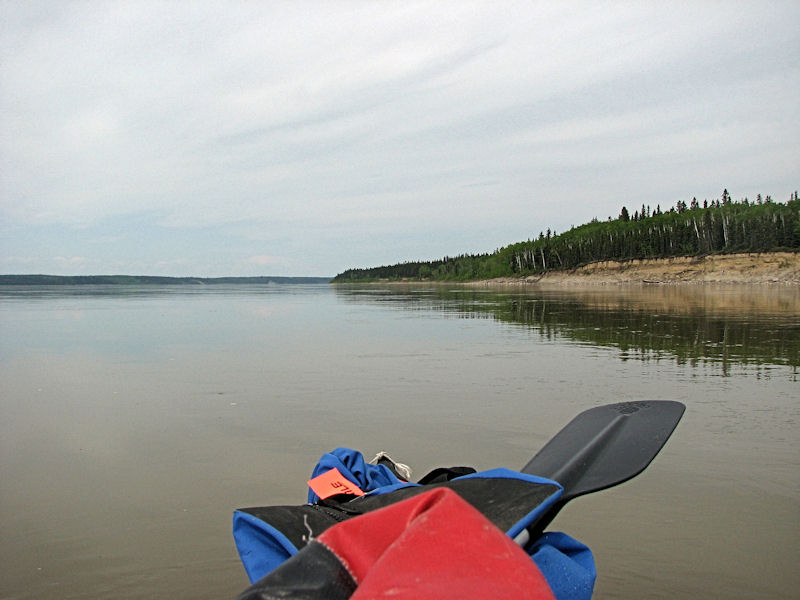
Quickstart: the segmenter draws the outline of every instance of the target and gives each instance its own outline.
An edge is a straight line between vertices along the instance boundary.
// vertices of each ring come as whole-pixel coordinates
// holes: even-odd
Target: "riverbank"
[[[800,253],[786,252],[768,253],[747,253],[698,257],[681,257],[661,259],[648,259],[625,261],[603,261],[564,271],[553,271],[540,275],[532,275],[525,277],[507,277],[471,282],[467,285],[535,285],[539,287],[633,284],[765,284],[800,285]]]

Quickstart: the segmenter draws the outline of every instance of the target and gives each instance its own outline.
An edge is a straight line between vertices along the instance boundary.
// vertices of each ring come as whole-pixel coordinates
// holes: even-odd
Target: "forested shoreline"
[[[726,188],[720,199],[699,203],[694,197],[688,204],[682,200],[666,211],[645,205],[631,213],[624,205],[617,218],[591,222],[557,235],[554,231],[540,232],[538,238],[510,245],[490,253],[449,257],[433,261],[406,262],[382,267],[345,270],[333,279],[334,283],[394,280],[465,281],[506,277],[520,277],[576,268],[595,262],[701,256],[750,252],[800,251],[800,201],[796,190],[786,203],[776,202],[769,196],[733,201]]]

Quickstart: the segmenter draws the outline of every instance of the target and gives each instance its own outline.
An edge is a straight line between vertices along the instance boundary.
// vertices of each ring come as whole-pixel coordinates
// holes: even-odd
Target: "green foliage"
[[[702,207],[694,197],[690,204],[679,200],[675,207],[664,213],[659,206],[651,212],[650,207],[645,205],[631,217],[623,206],[619,218],[602,222],[597,219],[558,235],[547,229],[547,235],[540,233],[537,239],[510,245],[492,253],[451,257],[429,262],[408,262],[397,265],[363,269],[350,269],[336,276],[334,282],[418,280],[459,281],[539,274],[552,270],[570,269],[598,261],[697,256],[719,253],[758,252],[785,250],[800,251],[800,201],[795,192],[786,204],[775,202],[768,195],[763,202],[750,203],[746,198],[735,203],[725,189],[721,200],[702,203]]]

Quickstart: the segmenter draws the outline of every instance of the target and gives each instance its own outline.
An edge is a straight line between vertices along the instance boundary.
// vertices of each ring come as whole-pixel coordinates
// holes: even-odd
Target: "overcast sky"
[[[0,13],[0,273],[196,275],[333,275],[345,269],[487,251],[536,236],[548,227],[560,232],[593,219],[619,215],[620,206],[672,206],[679,200],[718,198],[726,187],[734,199],[768,194],[783,202],[800,186],[800,2],[664,2],[272,1],[86,2],[3,0]]]

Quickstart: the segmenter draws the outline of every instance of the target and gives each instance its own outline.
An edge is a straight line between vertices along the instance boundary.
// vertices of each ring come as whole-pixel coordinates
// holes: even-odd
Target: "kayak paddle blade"
[[[553,479],[565,488],[560,501],[561,505],[576,497],[620,484],[641,473],[655,457],[664,445],[682,417],[685,407],[682,403],[673,401],[636,401],[599,406],[580,413],[541,449],[523,468],[521,472]]]

